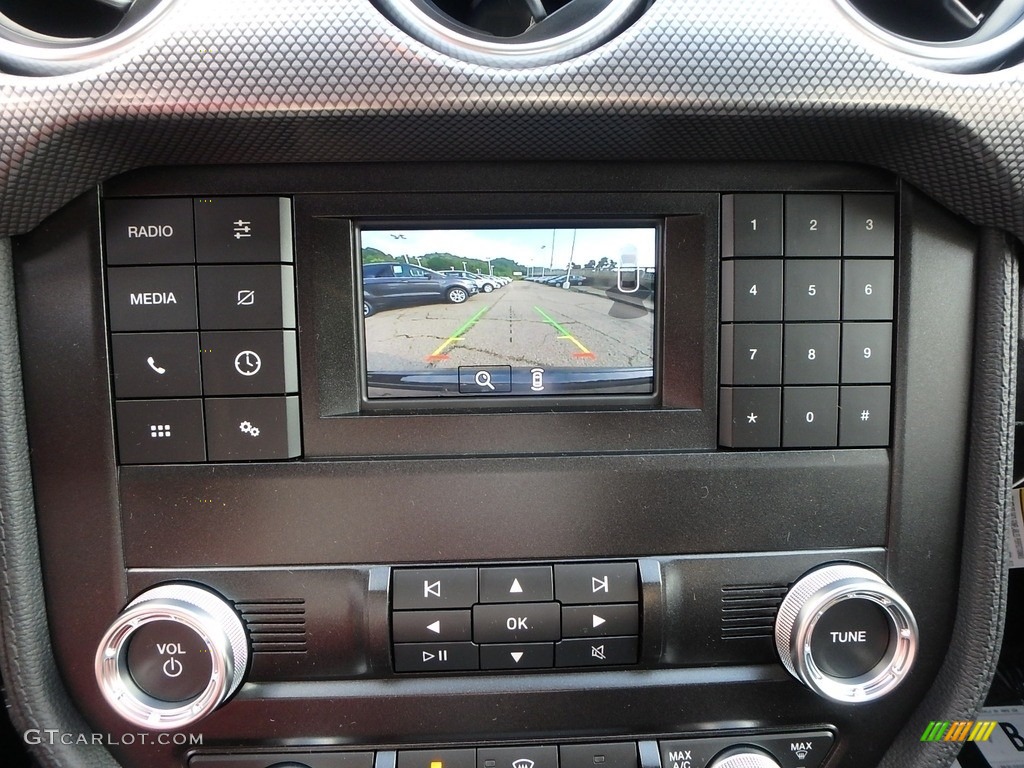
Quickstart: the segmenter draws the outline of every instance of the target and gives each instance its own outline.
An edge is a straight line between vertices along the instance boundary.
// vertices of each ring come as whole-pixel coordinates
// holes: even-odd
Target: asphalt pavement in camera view
[[[652,366],[653,313],[638,300],[631,297],[611,298],[575,288],[566,289],[524,281],[515,281],[491,293],[478,293],[462,304],[433,303],[383,309],[365,320],[367,367],[369,371],[402,371],[484,365],[623,368],[648,367]]]

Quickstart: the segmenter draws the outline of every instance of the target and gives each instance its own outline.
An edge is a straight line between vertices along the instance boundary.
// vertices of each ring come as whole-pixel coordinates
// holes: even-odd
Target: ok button
[[[473,608],[473,631],[474,641],[478,643],[537,642],[560,640],[561,635],[559,603],[551,603],[478,605]]]

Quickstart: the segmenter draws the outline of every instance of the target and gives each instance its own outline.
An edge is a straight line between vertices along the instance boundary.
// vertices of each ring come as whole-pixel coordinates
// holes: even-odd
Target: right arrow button
[[[606,605],[562,606],[562,637],[596,637],[634,635],[639,634],[639,610],[637,604],[610,604]]]

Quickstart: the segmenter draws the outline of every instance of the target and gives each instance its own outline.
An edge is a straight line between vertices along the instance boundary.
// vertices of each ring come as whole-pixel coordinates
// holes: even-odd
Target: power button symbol
[[[164,675],[170,678],[175,678],[181,675],[184,669],[182,664],[176,657],[171,657],[164,662],[163,667],[163,671]]]

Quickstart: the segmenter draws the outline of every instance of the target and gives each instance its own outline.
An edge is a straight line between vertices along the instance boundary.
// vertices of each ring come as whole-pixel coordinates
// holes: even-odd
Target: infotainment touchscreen
[[[653,393],[659,228],[650,223],[618,224],[613,226],[485,227],[448,229],[360,227],[359,232],[367,397],[377,398],[562,396]]]

